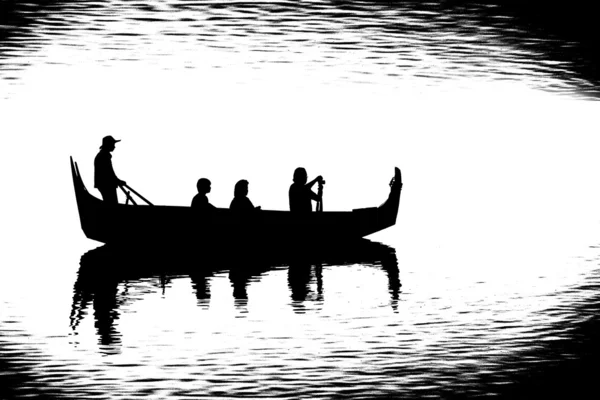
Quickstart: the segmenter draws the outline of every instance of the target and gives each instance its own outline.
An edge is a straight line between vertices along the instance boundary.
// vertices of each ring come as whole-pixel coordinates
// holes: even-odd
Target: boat
[[[395,167],[395,173],[390,183],[390,192],[387,199],[379,207],[360,208],[349,211],[324,211],[301,215],[287,211],[271,210],[259,210],[245,214],[221,208],[217,208],[209,213],[200,213],[190,207],[146,204],[108,204],[93,195],[87,190],[76,162],[71,158],[71,169],[81,227],[87,238],[103,243],[175,243],[206,247],[221,244],[266,242],[270,244],[279,243],[297,244],[307,242],[328,243],[345,241],[362,238],[392,226],[396,223],[402,186],[401,171]]]

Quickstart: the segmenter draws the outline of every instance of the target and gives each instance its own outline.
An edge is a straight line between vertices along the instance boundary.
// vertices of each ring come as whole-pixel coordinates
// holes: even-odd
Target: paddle
[[[137,205],[137,204],[131,196],[129,191],[127,191],[122,187],[124,186],[119,186],[119,187],[123,192],[126,195],[127,199],[125,204],[128,204],[130,200],[133,204],[133,205]]]
[[[121,188],[125,193],[128,198],[128,200],[131,199],[135,206],[136,204],[131,197],[128,192],[127,192],[122,188],[125,187],[128,189],[149,205],[153,206],[153,204],[148,200],[132,188],[126,184],[120,186]]]
[[[319,199],[317,201],[316,211],[318,212],[322,212],[323,210],[323,198],[322,200],[323,194],[323,186],[325,183],[325,181],[321,179],[318,183],[318,195]]]

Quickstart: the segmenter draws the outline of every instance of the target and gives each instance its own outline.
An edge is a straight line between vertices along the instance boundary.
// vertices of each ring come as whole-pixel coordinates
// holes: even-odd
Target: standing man
[[[95,158],[94,162],[95,172],[95,186],[100,192],[104,201],[110,204],[117,204],[118,202],[116,190],[118,186],[126,185],[126,182],[119,179],[114,172],[111,160],[112,156],[110,153],[115,149],[115,144],[121,140],[116,140],[111,136],[105,136],[102,141],[102,145],[99,152]]]

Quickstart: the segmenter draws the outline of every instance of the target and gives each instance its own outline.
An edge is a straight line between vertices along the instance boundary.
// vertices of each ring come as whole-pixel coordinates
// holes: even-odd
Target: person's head
[[[99,148],[110,152],[114,150],[115,148],[115,143],[119,142],[121,140],[115,140],[112,136],[108,135],[110,136],[105,136],[102,141],[102,146]]]
[[[198,193],[205,194],[209,193],[211,189],[211,181],[206,178],[200,178],[197,182],[197,187]]]
[[[298,167],[294,172],[293,180],[295,182],[293,183],[306,184],[307,180],[307,174],[305,169],[301,167]]]
[[[236,183],[234,190],[234,197],[246,197],[248,193],[248,181],[246,180],[241,180]]]

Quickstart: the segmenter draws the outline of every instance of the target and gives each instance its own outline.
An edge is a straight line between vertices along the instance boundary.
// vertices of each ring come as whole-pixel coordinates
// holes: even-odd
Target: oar
[[[126,196],[127,199],[125,204],[128,204],[130,200],[133,204],[133,205],[137,205],[137,204],[131,196],[129,191],[127,191],[122,187],[124,186],[119,186],[120,188]]]
[[[325,183],[322,179],[318,184],[318,195],[319,199],[317,202],[316,212],[322,212],[323,210],[323,198],[322,200],[323,194],[323,184]]]
[[[152,206],[154,205],[148,200],[132,188],[126,184],[125,185],[121,185],[128,189],[148,204]]]

